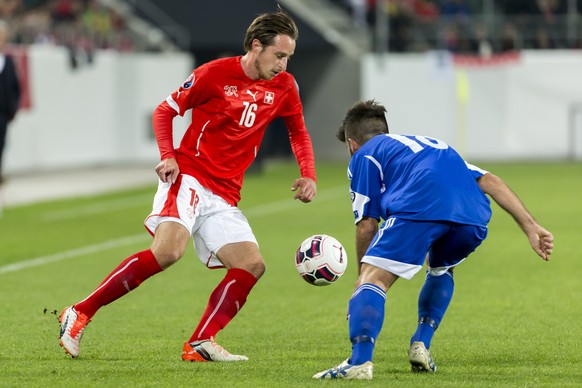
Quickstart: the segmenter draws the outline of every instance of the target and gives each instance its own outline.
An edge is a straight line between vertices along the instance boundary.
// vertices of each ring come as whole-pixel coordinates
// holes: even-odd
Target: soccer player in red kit
[[[267,125],[276,117],[282,117],[288,129],[292,149],[299,165],[301,177],[293,181],[294,198],[308,204],[316,194],[316,175],[311,141],[305,126],[297,85],[292,75],[286,72],[287,64],[295,49],[298,31],[293,19],[280,9],[276,12],[259,15],[247,29],[244,42],[245,55],[214,60],[197,68],[181,86],[156,108],[153,117],[154,129],[162,160],[156,167],[159,183],[151,214],[145,219],[145,226],[154,237],[150,249],[133,254],[119,264],[86,299],[64,309],[60,316],[60,343],[71,357],[78,357],[80,341],[86,327],[99,308],[112,302],[139,286],[145,280],[170,266],[182,257],[192,236],[197,256],[209,268],[223,267],[227,269],[225,277],[212,292],[198,326],[183,347],[182,359],[189,361],[245,361],[247,356],[231,354],[214,341],[216,334],[227,325],[243,306],[252,288],[265,271],[265,264],[249,223],[237,206],[245,171],[255,159]],[[172,147],[172,118],[183,114],[192,108],[192,122],[176,150]]]

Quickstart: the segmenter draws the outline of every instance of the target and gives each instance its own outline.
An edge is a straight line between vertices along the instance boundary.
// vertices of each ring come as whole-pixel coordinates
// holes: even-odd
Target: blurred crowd
[[[455,53],[489,55],[493,53],[524,49],[582,48],[582,0],[327,0],[340,6],[350,13],[356,28],[368,29],[376,39],[380,39],[374,34],[378,13],[388,22],[387,50],[395,52],[419,52],[438,49],[444,49]],[[132,33],[125,18],[113,9],[105,6],[98,0],[0,0],[0,20],[8,21],[11,31],[10,43],[19,44],[49,44],[66,46],[70,51],[72,62],[84,60],[91,61],[94,49],[113,49],[123,52],[132,51],[159,50],[159,47],[148,47],[147,43]]]
[[[138,42],[127,27],[125,19],[115,11],[104,6],[97,0],[0,0],[0,19],[4,20],[9,23],[11,30],[11,43],[18,44],[42,44],[61,45],[70,49],[75,55],[73,59],[83,56],[90,62],[94,49],[112,49],[125,52],[140,49]]]
[[[480,54],[485,56],[495,52],[504,52],[522,49],[582,48],[582,0],[330,0],[344,8],[351,13],[355,27],[373,29],[377,19],[378,12],[383,12],[382,17],[388,20],[388,50],[396,52],[412,52],[441,49],[457,53]]]

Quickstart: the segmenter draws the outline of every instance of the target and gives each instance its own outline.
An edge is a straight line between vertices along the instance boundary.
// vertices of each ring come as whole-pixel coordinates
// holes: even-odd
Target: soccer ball
[[[342,276],[346,269],[347,265],[347,255],[341,243],[331,236],[321,234],[311,236],[302,242],[296,253],[296,268],[301,277],[310,284],[318,286],[323,286],[331,284],[338,280]]]

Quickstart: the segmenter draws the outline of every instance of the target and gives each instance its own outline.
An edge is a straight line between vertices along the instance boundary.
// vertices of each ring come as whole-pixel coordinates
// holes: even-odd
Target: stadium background
[[[557,160],[582,158],[582,73],[580,1],[422,0],[361,1],[333,0],[301,1],[279,1],[298,19],[301,35],[295,55],[288,68],[298,80],[304,102],[306,122],[312,135],[318,160],[346,160],[342,145],[334,140],[334,133],[347,107],[360,98],[375,98],[386,105],[393,132],[418,133],[438,137],[456,147],[470,160]],[[276,2],[271,0],[235,1],[154,1],[4,0],[1,17],[8,20],[13,30],[11,51],[20,65],[25,92],[22,109],[10,129],[5,161],[6,174],[108,165],[133,164],[152,165],[159,157],[151,130],[150,117],[155,106],[187,77],[194,67],[218,56],[240,54],[245,26],[260,12],[276,9]],[[257,164],[270,157],[291,157],[285,130],[279,121],[267,133]],[[177,139],[188,122],[177,118]],[[552,38],[543,50],[539,31]],[[508,43],[507,32],[514,28],[513,42]],[[363,18],[355,5],[364,5]]]

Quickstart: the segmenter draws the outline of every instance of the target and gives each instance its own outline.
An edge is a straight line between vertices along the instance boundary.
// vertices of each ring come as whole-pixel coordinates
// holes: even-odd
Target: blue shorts
[[[450,268],[456,266],[478,247],[487,235],[487,228],[477,226],[446,222],[411,221],[394,217],[391,217],[383,223],[363,258],[361,263],[366,263],[383,269],[405,279],[410,279],[421,269],[427,254],[429,270],[436,275],[440,275]]]

